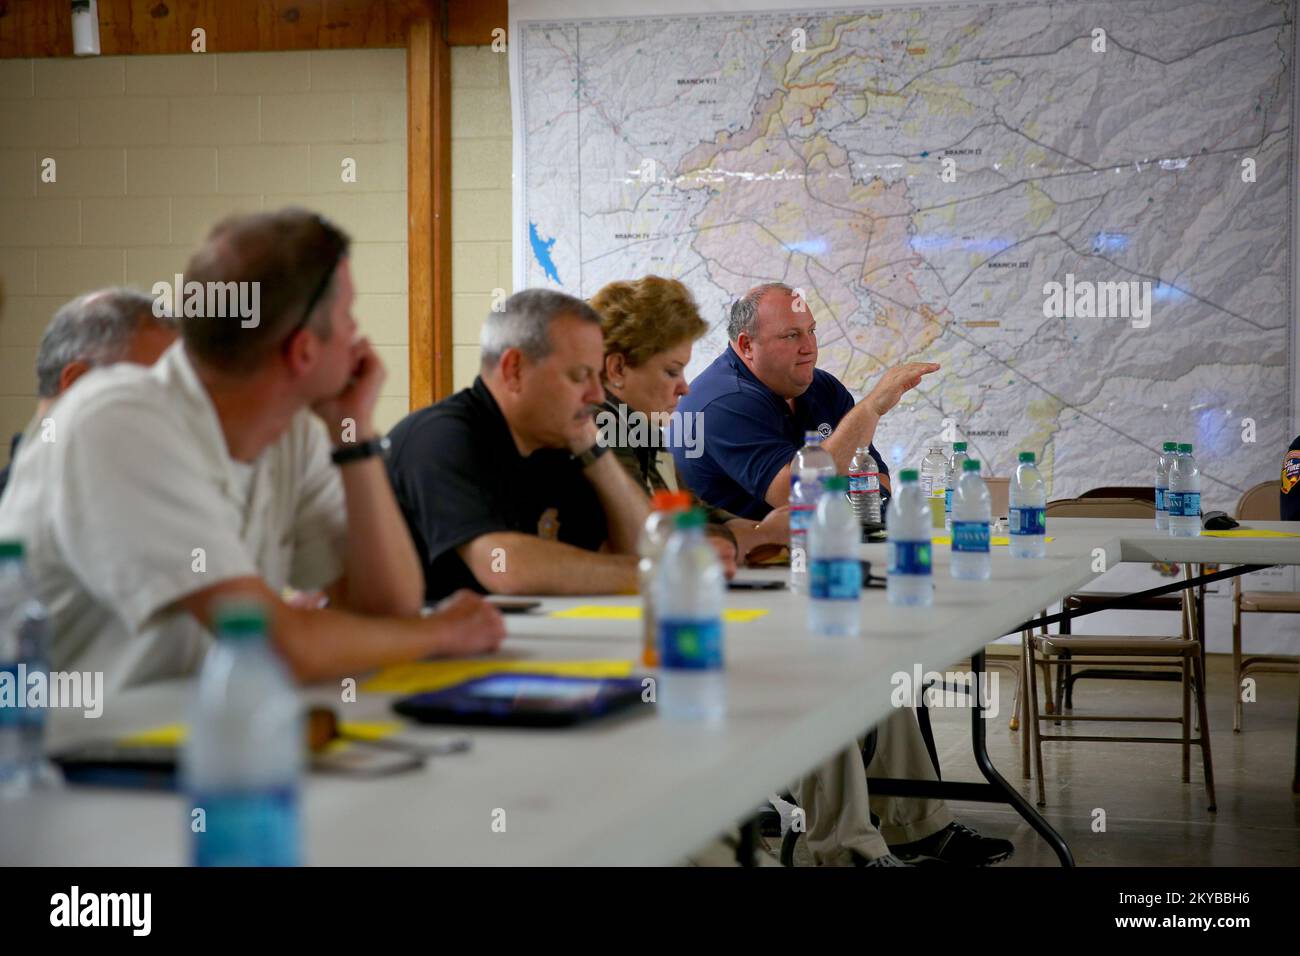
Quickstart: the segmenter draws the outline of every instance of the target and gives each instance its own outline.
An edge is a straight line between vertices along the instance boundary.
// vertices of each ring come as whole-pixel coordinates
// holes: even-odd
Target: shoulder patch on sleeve
[[[1300,449],[1289,451],[1282,465],[1281,474],[1281,492],[1288,495],[1300,479]]]

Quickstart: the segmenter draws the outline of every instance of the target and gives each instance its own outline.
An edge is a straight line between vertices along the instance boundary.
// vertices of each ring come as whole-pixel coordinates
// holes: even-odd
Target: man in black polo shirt
[[[600,317],[583,301],[551,290],[531,289],[510,296],[503,311],[490,313],[482,330],[481,372],[471,387],[406,417],[390,433],[389,474],[425,570],[426,600],[434,601],[462,587],[503,594],[629,593],[637,591],[637,538],[648,514],[647,497],[599,442],[592,410],[605,398],[600,380],[604,352]]]

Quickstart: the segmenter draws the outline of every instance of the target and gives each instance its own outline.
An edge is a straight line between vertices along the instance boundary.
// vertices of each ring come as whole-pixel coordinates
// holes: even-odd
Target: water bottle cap
[[[708,523],[703,509],[697,508],[689,508],[676,514],[674,518],[674,527],[679,530],[698,528],[702,528]]]
[[[1191,454],[1193,451],[1193,444],[1181,443],[1176,447],[1179,453]]]
[[[674,511],[691,507],[692,502],[690,494],[684,491],[671,491],[664,489],[655,492],[651,500],[652,509],[656,511]]]
[[[268,618],[267,609],[260,603],[254,600],[237,598],[223,603],[214,612],[214,631],[219,639],[232,638],[263,637],[268,633]]]
[[[1018,460],[1023,463],[1034,463],[1036,459],[1035,452],[1023,451],[1019,453]]]
[[[899,473],[899,478],[900,482],[919,481],[919,471],[916,469],[901,469]]]
[[[804,436],[805,440],[805,444],[818,445],[822,442],[823,438],[822,434],[816,430],[807,430]]]
[[[968,447],[968,443],[964,441],[953,442],[953,448],[954,452],[965,452]]]
[[[823,478],[823,486],[825,491],[830,492],[847,492],[849,487],[847,476],[835,475]]]
[[[980,461],[972,459],[968,459],[963,462],[963,472],[979,472],[980,468]]]
[[[1163,443],[1162,450],[1166,452],[1176,451],[1178,447],[1178,443],[1171,441],[1167,441]]]
[[[5,539],[0,541],[0,560],[21,560],[24,556],[24,545],[23,541],[15,539]]]

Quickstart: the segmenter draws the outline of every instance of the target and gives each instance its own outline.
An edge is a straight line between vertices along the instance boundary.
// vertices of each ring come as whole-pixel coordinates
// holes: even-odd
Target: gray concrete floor
[[[1210,655],[1208,705],[1218,811],[1208,813],[1199,748],[1192,748],[1191,783],[1181,783],[1181,750],[1173,744],[1043,742],[1047,806],[1040,811],[1068,842],[1078,864],[1120,866],[1300,866],[1300,798],[1291,794],[1296,737],[1298,687],[1296,675],[1257,674],[1257,702],[1246,704],[1243,733],[1232,733],[1231,659],[1225,655]],[[1073,713],[1177,715],[1181,708],[1178,683],[1099,680],[1077,682]],[[956,818],[984,833],[1010,838],[1017,846],[1016,856],[1005,865],[1056,866],[1056,858],[1044,842],[1009,806],[954,802]],[[968,711],[930,709],[945,780],[982,780],[971,755]],[[1021,777],[1020,732],[1009,732],[1011,678],[1002,671],[1002,714],[989,723],[989,752],[998,770],[1032,802],[1037,798],[1034,781]],[[1046,733],[1178,735],[1177,725],[1086,722],[1043,725]],[[1105,810],[1105,832],[1093,831],[1096,809]]]

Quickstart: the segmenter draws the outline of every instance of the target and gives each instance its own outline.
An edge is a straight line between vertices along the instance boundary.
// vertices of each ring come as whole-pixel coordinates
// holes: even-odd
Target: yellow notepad
[[[632,673],[633,662],[629,660],[598,660],[554,661],[536,660],[424,661],[392,666],[381,671],[363,685],[362,690],[380,693],[418,693],[437,690],[476,678],[499,673],[539,673],[558,676],[600,678],[626,677]]]
[[[581,605],[566,610],[551,612],[550,617],[565,619],[616,620],[640,620],[642,610],[636,605]],[[723,620],[729,623],[744,623],[758,619],[769,613],[766,609],[724,609]]]
[[[125,736],[117,741],[119,746],[130,747],[179,747],[188,736],[188,727],[180,722],[151,728]],[[339,728],[341,734],[364,739],[373,740],[381,739],[396,733],[403,728],[398,722],[380,721],[340,721]]]
[[[1245,527],[1227,530],[1202,530],[1202,536],[1230,538],[1281,538],[1300,537],[1300,534],[1263,529],[1243,528]]]
[[[1009,546],[1010,540],[1009,536],[990,536],[990,546]],[[950,546],[952,542],[950,535],[932,537],[932,544],[939,545]],[[1051,536],[1045,536],[1044,541],[1049,542],[1056,540]]]

